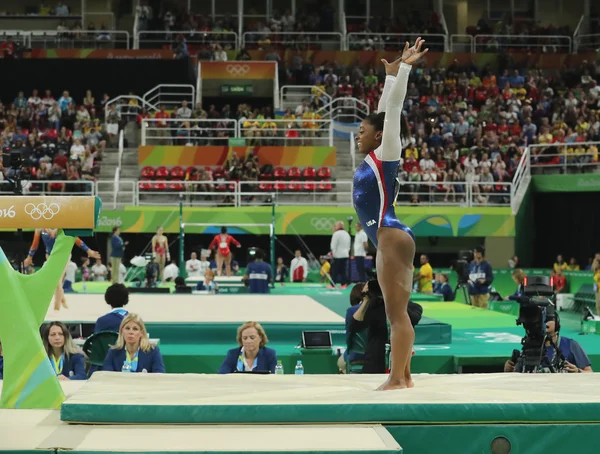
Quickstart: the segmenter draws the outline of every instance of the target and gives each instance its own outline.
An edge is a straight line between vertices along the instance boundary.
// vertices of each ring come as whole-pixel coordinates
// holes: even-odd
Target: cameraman
[[[566,360],[564,371],[571,373],[582,373],[593,372],[590,361],[586,354],[578,342],[570,338],[559,336],[560,326],[560,319],[557,313],[554,320],[548,320],[546,324],[546,332],[549,338],[545,345],[545,357],[543,363],[552,363],[556,353],[555,349],[552,345],[558,345],[558,348]],[[504,368],[504,372],[521,372],[522,368],[522,364],[519,360],[515,363],[512,358],[506,362]]]
[[[483,247],[476,247],[474,250],[474,259],[469,266],[469,278],[468,282],[469,286],[469,292],[472,306],[488,309],[488,305],[490,286],[494,280],[492,265],[484,258],[485,251]]]

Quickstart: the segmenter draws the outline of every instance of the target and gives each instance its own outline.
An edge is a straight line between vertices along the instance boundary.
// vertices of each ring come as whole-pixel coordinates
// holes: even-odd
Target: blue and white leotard
[[[399,221],[395,215],[394,203],[397,193],[397,184],[396,180],[401,157],[402,147],[400,135],[402,109],[407,90],[408,79],[411,69],[410,65],[402,63],[397,77],[391,76],[386,77],[383,93],[379,102],[378,111],[385,111],[386,113],[381,145],[375,150],[370,152],[355,171],[353,182],[353,203],[360,222],[370,240],[377,246],[377,230],[381,227],[390,227],[404,230],[415,240],[414,234],[410,228]]]

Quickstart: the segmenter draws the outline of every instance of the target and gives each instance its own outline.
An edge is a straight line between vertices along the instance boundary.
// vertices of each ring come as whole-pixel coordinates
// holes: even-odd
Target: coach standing
[[[356,222],[356,233],[354,239],[354,256],[356,265],[357,273],[357,278],[358,282],[366,282],[365,267],[365,260],[366,254],[368,247],[368,238],[365,231],[364,231],[360,222]]]
[[[127,243],[124,243],[120,235],[120,228],[116,226],[112,228],[111,249],[110,259],[111,267],[111,283],[115,284],[119,282],[119,273],[120,267],[124,254],[124,248]]]
[[[333,258],[332,271],[332,278],[335,284],[341,284],[344,289],[348,283],[347,268],[349,255],[351,244],[351,236],[344,228],[344,223],[341,221],[337,221],[334,226],[334,232],[332,236],[330,246]]]
[[[472,306],[488,309],[489,294],[490,288],[494,278],[491,264],[484,258],[485,252],[484,247],[476,247],[474,250],[474,260],[470,263],[469,272],[469,291]]]

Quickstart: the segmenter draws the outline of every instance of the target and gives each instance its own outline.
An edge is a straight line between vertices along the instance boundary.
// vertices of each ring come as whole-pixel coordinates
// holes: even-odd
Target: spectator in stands
[[[238,372],[266,372],[275,373],[275,367],[277,363],[277,358],[276,351],[265,346],[268,342],[268,338],[264,329],[258,322],[251,321],[245,323],[238,328],[236,340],[240,346],[228,351],[226,357],[218,371],[219,374],[226,374]]]
[[[333,227],[334,232],[332,236],[330,246],[333,259],[333,268],[331,278],[335,284],[341,284],[342,288],[346,288],[348,281],[348,261],[351,243],[351,238],[349,233],[344,228],[344,224],[341,220],[335,223],[334,228]]]
[[[321,256],[320,259],[321,266],[320,270],[320,274],[322,282],[329,283],[333,282],[330,275],[331,271],[331,265],[329,256]]]
[[[368,248],[368,238],[360,222],[357,221],[356,226],[356,232],[354,240],[354,250],[353,250],[356,266],[358,281],[361,282],[366,282],[365,264],[365,260]]]
[[[91,271],[92,271],[93,280],[96,282],[105,282],[108,274],[108,270],[107,268],[102,262],[101,258],[97,258],[95,263],[92,267]]]
[[[309,268],[307,260],[302,256],[302,252],[299,249],[295,251],[295,256],[292,260],[290,266],[290,282],[306,282],[308,275]]]
[[[436,273],[435,277],[435,281],[433,284],[433,293],[437,294],[442,295],[445,301],[453,301],[455,296],[451,286],[450,287],[448,275],[444,273]]]
[[[287,279],[289,272],[288,268],[285,265],[282,257],[278,257],[275,272],[275,276],[274,281],[282,284],[287,281]]]
[[[124,253],[124,249],[127,243],[123,241],[120,235],[120,228],[116,226],[112,228],[111,247],[110,261],[112,270],[111,275],[111,282],[114,284],[118,282],[120,265],[123,259]]]
[[[420,262],[421,266],[419,272],[413,276],[413,281],[417,282],[418,288],[419,293],[433,293],[433,285],[434,275],[433,270],[429,262],[429,257],[425,254],[420,255]]]
[[[85,380],[86,376],[84,358],[84,354],[73,342],[70,332],[64,323],[55,321],[45,326],[42,337],[43,342],[48,358],[55,373],[59,380]]]
[[[568,271],[578,271],[580,270],[580,266],[577,263],[576,259],[573,257],[571,257],[568,265],[567,268]]]
[[[152,127],[157,129],[153,131],[158,140],[159,145],[169,145],[170,140],[169,139],[170,136],[169,131],[169,124],[166,120],[170,118],[170,116],[166,109],[164,105],[161,105],[159,111],[154,114],[155,122]]]
[[[470,297],[472,306],[487,309],[488,305],[490,287],[493,281],[493,270],[491,265],[485,258],[485,251],[483,247],[476,247],[474,250],[474,260],[470,263],[469,272],[469,281],[468,279]]]
[[[139,315],[130,312],[123,320],[119,329],[119,335],[115,346],[110,349],[104,362],[104,371],[135,373],[145,372],[150,373],[165,373],[165,369],[163,359],[158,346],[154,346],[150,343],[144,322]]]
[[[129,313],[124,307],[129,303],[129,293],[127,287],[124,285],[119,283],[115,283],[110,286],[107,289],[104,296],[105,301],[111,308],[110,312],[98,318],[95,325],[94,332],[109,331],[118,332],[121,324],[123,320]]]
[[[545,357],[543,358],[541,366],[546,368],[554,359],[556,354],[555,347],[556,345],[566,360],[565,366],[562,372],[575,373],[589,373],[593,372],[590,361],[580,344],[573,339],[562,336],[559,336],[560,328],[560,320],[558,311],[553,319],[548,319],[546,323],[546,332],[548,340],[545,345]],[[511,359],[506,362],[504,368],[504,372],[521,372],[523,367],[522,363],[519,359],[516,364]]]

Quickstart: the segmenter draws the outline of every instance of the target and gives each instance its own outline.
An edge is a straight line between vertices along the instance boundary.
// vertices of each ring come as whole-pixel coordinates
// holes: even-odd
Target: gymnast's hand
[[[97,259],[101,258],[101,254],[99,252],[89,249],[88,249],[87,253],[88,257]]]
[[[416,39],[414,46],[409,47],[409,42],[407,41],[402,54],[401,61],[409,65],[416,63],[427,53],[429,49],[427,48],[422,51],[421,50],[422,45],[426,42],[420,37]]]
[[[32,265],[33,264],[32,259],[32,257],[28,255],[25,259],[23,263],[24,267],[28,267]]]
[[[397,76],[399,69],[400,65],[402,62],[402,57],[401,57],[390,63],[385,59],[381,60],[385,67],[386,75]]]

